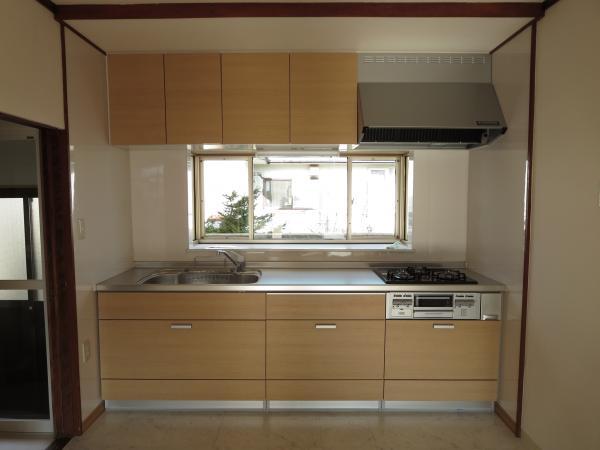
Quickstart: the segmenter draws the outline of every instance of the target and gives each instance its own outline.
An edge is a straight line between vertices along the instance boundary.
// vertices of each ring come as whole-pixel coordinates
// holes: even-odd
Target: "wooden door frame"
[[[46,286],[46,296],[48,332],[48,353],[50,369],[50,385],[52,401],[52,414],[56,438],[67,438],[82,434],[82,420],[79,367],[76,291],[73,242],[71,220],[69,142],[67,108],[65,47],[64,26],[61,26],[62,65],[63,71],[63,93],[65,130],[0,112],[0,119],[14,123],[35,128],[39,131],[39,155],[40,186],[38,190],[40,201],[40,216],[43,230],[44,278]]]

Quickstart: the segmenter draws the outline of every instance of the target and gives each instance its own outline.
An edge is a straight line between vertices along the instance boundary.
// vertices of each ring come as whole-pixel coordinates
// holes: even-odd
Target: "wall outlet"
[[[83,342],[82,347],[82,353],[83,363],[85,363],[89,361],[91,357],[91,345],[89,339],[87,339]]]
[[[78,218],[77,221],[77,236],[79,240],[81,240],[85,239],[85,222],[83,218]]]

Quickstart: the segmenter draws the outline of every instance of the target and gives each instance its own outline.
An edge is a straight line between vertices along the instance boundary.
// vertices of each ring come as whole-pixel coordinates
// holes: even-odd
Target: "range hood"
[[[470,149],[489,144],[506,132],[506,125],[495,90],[491,83],[471,82],[363,82],[358,84],[359,106],[359,141],[362,148],[374,146],[390,146],[406,148],[449,148]]]

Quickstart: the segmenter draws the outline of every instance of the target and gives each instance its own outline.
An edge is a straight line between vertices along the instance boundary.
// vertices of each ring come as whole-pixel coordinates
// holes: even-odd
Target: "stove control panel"
[[[386,317],[392,319],[413,319],[414,298],[414,294],[410,293],[387,293],[387,312]]]
[[[386,296],[386,319],[436,319],[459,320],[490,320],[493,314],[488,314],[489,317],[482,317],[482,294],[478,293],[429,293],[389,292]],[[494,303],[500,303],[497,299]]]

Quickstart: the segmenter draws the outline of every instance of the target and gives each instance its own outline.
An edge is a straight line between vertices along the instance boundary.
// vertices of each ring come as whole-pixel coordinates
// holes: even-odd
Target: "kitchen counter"
[[[472,271],[465,270],[466,275],[476,280],[479,284],[457,284],[453,285],[409,284],[400,285],[386,284],[370,269],[366,268],[358,269],[261,269],[262,276],[258,282],[253,284],[214,284],[198,285],[186,284],[176,285],[138,284],[139,280],[152,273],[162,269],[158,267],[138,267],[124,272],[97,285],[97,290],[118,292],[145,291],[149,292],[162,291],[192,291],[217,291],[292,292],[296,291],[333,292],[361,292],[415,291],[444,292],[452,291],[461,292],[501,292],[506,289],[503,284]],[[165,265],[163,269],[176,266]]]

